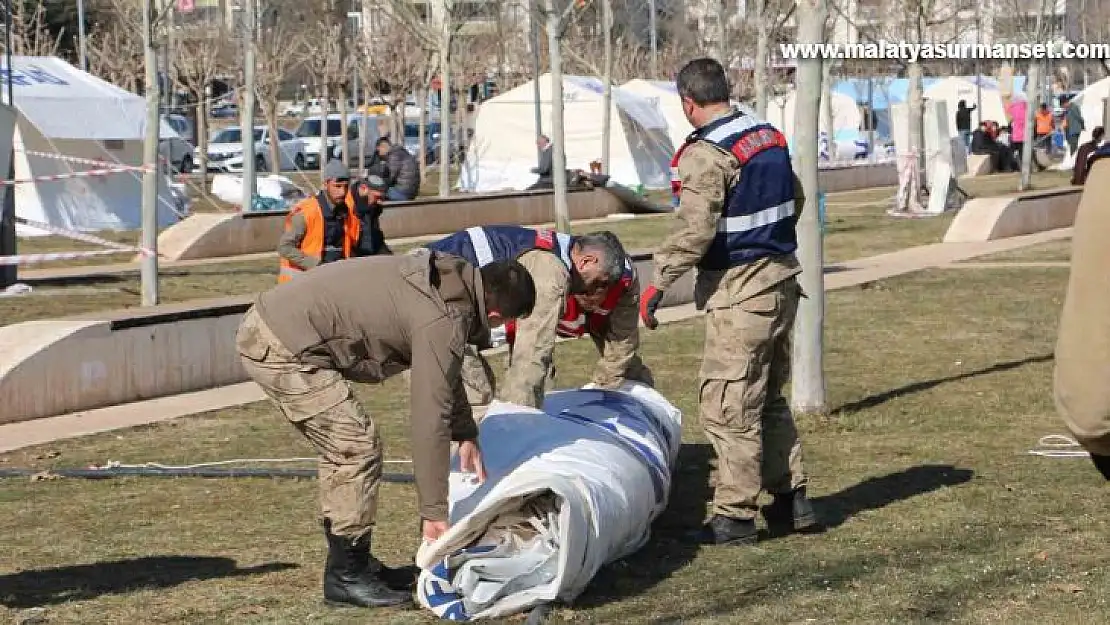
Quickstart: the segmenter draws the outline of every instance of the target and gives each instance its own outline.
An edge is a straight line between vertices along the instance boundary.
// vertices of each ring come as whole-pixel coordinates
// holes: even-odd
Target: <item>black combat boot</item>
[[[1104,456],[1096,455],[1092,453],[1090,457],[1095,466],[1106,479],[1110,481],[1110,456]]]
[[[355,541],[331,534],[330,520],[325,520],[324,524],[328,547],[328,554],[323,582],[325,599],[328,603],[353,605],[363,607],[384,607],[405,605],[412,602],[412,593],[391,588],[384,578],[381,562],[375,567],[371,566],[370,536]]]
[[[369,560],[369,570],[378,574],[388,587],[394,590],[403,591],[414,591],[419,574],[419,569],[415,564],[407,566],[395,568],[387,566],[371,554]]]
[[[758,539],[758,530],[753,519],[736,519],[720,515],[714,515],[695,535],[695,539],[701,544],[724,545],[745,545],[754,544]]]
[[[806,533],[814,533],[821,532],[824,528],[818,520],[811,503],[807,498],[805,486],[789,493],[781,494],[774,494],[772,504],[762,507],[762,513],[772,535],[785,535],[793,532]]]

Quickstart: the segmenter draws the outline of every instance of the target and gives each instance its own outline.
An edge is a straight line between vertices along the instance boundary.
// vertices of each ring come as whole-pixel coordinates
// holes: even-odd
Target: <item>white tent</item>
[[[859,107],[853,97],[833,90],[831,103],[834,140],[851,142],[857,138],[862,120],[862,115]],[[796,90],[784,95],[769,98],[766,117],[769,122],[781,130],[789,140],[794,135]],[[822,125],[819,130],[827,133],[827,129]]]
[[[684,143],[687,137],[694,129],[686,118],[682,108],[681,101],[674,82],[653,80],[633,79],[620,86],[620,90],[648,98],[656,102],[668,125],[668,134],[674,147],[679,147]]]
[[[482,192],[511,189],[525,189],[536,181],[537,176],[529,171],[537,165],[533,82],[530,81],[480,104],[473,135],[462,170],[459,186],[466,190]],[[669,163],[675,149],[667,133],[667,121],[655,102],[619,88],[613,88],[609,173],[613,181],[628,186],[642,185],[647,188],[665,188],[669,186]],[[577,76],[563,76],[565,156],[567,168],[589,171],[589,162],[602,158],[603,86],[599,79]],[[541,122],[544,133],[551,133],[551,75],[540,76]]]
[[[15,107],[19,114],[14,137],[16,180],[67,174],[117,165],[142,166],[146,106],[144,98],[114,86],[55,57],[13,56],[11,74]],[[77,231],[138,229],[141,224],[141,171],[105,175],[39,181],[15,185],[16,212],[19,217]],[[158,224],[163,227],[177,220],[167,178],[159,185]],[[45,153],[96,161],[103,164],[81,163],[31,153]],[[21,236],[45,234],[41,230],[20,226],[16,229]],[[162,122],[159,129],[162,137],[173,136],[171,128]]]
[[[1110,76],[1093,83],[1081,91],[1072,100],[1072,105],[1080,106],[1080,112],[1084,122],[1084,130],[1080,136],[1080,144],[1089,141],[1091,137],[1091,132],[1094,128],[1105,125],[1109,120],[1103,120],[1104,114],[1105,100],[1110,97]]]
[[[955,123],[955,114],[960,100],[964,100],[968,106],[976,106],[978,96],[981,92],[981,110],[976,111],[978,119],[997,122],[1001,127],[1008,124],[1001,91],[994,87],[997,83],[984,80],[979,91],[973,81],[962,77],[949,77],[938,80],[923,90],[923,97],[929,100],[945,102],[949,119],[949,129],[952,137],[957,137],[958,133]],[[1011,95],[1015,99],[1026,99],[1021,92],[1016,91]],[[972,120],[977,119],[974,114]]]

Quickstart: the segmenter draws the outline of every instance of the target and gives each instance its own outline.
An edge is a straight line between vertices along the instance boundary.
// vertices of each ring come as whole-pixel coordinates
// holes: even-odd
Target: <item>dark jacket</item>
[[[540,152],[538,166],[531,171],[539,176],[537,183],[541,183],[550,184],[553,180],[552,174],[553,168],[552,146],[550,144]]]
[[[384,207],[379,203],[372,204],[366,199],[359,195],[360,186],[367,183],[363,180],[353,182],[350,194],[355,204],[354,211],[360,223],[360,236],[352,256],[368,256],[382,254],[393,254],[386,244],[384,234],[380,225],[380,219]]]
[[[474,439],[478,433],[459,373],[465,344],[488,345],[489,331],[480,272],[464,260],[421,249],[405,255],[351,259],[318,267],[306,275],[262,293],[255,302],[256,311],[284,347],[302,364],[340,372],[346,380],[375,384],[411,368],[411,439],[413,463],[421,517],[434,520],[447,520],[450,441]]]
[[[418,194],[421,182],[418,161],[402,145],[395,145],[387,152],[386,161],[390,174],[390,187],[395,188],[409,199],[414,199]]]
[[[970,106],[972,107],[957,108],[955,115],[956,128],[958,132],[970,131],[971,127],[971,113],[977,106]]]

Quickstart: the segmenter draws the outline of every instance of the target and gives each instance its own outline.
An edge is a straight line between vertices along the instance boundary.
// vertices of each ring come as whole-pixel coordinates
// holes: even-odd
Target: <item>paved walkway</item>
[[[240,384],[60,416],[0,426],[0,453],[51,441],[156,422],[263,400],[265,396],[252,381]],[[1073,229],[1066,228],[1042,233],[983,243],[942,243],[910,248],[895,252],[830,265],[825,275],[825,286],[827,291],[850,287],[926,269],[963,267],[967,264],[953,264],[975,257],[1018,249],[1051,241],[1070,238]],[[692,303],[659,310],[660,323],[672,323],[692,318],[699,314]],[[1066,263],[975,263],[979,268],[1010,266],[1066,266]],[[504,349],[491,350],[496,353]]]

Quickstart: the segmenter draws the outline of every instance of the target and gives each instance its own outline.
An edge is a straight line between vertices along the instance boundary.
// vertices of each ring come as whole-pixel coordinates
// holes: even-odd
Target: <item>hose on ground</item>
[[[0,478],[34,478],[39,475],[43,480],[53,477],[91,479],[105,479],[125,477],[188,477],[211,478],[314,478],[318,475],[316,469],[274,468],[214,468],[210,467],[190,468],[163,468],[143,466],[132,466],[128,467],[112,466],[113,467],[80,469],[70,468],[54,469],[0,468]],[[399,473],[384,473],[381,479],[389,483],[411,483],[415,480],[411,474]]]

